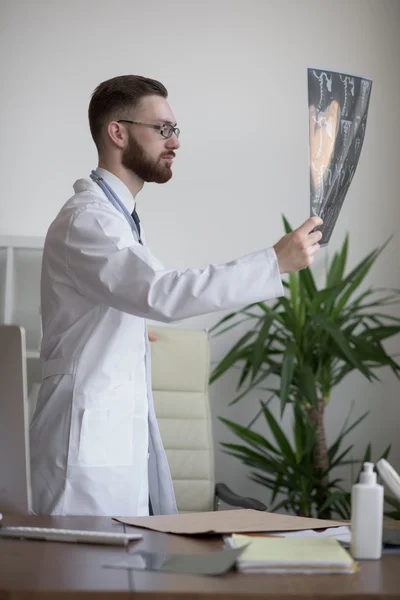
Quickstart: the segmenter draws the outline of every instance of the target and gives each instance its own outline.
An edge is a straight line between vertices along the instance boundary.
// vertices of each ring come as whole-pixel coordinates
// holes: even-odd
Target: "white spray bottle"
[[[354,558],[359,559],[379,559],[382,554],[383,505],[383,500],[384,494],[382,485],[377,484],[377,476],[373,469],[374,467],[373,463],[365,462],[361,473],[359,483],[352,486],[351,507],[351,525],[352,533],[351,552]]]

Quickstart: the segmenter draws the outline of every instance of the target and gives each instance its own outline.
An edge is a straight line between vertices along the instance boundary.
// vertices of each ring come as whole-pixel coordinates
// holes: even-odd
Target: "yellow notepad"
[[[233,533],[231,544],[235,547],[248,546],[238,560],[237,565],[239,570],[249,572],[317,573],[354,573],[357,569],[357,564],[348,552],[341,546],[337,540],[330,538],[283,538],[263,537],[252,537]]]

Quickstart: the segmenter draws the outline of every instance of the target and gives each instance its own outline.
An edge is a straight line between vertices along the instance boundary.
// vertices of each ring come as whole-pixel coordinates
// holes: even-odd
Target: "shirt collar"
[[[97,167],[96,172],[113,190],[118,197],[123,203],[131,214],[135,207],[135,200],[132,194],[128,188],[120,179],[110,172],[105,169]]]

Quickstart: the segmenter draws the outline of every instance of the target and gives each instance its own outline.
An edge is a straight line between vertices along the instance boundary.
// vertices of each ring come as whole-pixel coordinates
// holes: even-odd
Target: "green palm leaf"
[[[285,407],[289,397],[289,393],[292,383],[293,376],[295,364],[296,352],[296,347],[294,343],[290,343],[287,348],[283,356],[283,360],[281,378],[280,398],[281,408],[281,415],[283,414]]]
[[[295,454],[292,449],[290,444],[281,428],[278,424],[275,418],[272,413],[265,404],[262,403],[264,415],[268,423],[270,429],[281,451],[285,458],[290,460],[294,465],[296,462],[296,458]]]

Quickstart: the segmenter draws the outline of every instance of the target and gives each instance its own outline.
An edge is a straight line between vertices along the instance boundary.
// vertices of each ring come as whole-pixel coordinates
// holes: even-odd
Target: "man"
[[[322,221],[314,217],[293,233],[285,236],[275,246],[221,265],[211,265],[203,270],[165,270],[146,245],[135,209],[135,199],[145,182],[165,183],[171,178],[173,161],[179,145],[179,131],[163,85],[157,81],[137,76],[121,76],[100,84],[93,94],[89,108],[90,129],[99,154],[99,165],[90,177],[78,180],[74,185],[75,194],[63,207],[49,229],[44,247],[41,288],[43,338],[41,351],[43,380],[31,428],[32,484],[34,510],[39,514],[79,515],[148,515],[150,505],[155,514],[175,513],[176,506],[169,468],[160,437],[152,401],[146,319],[169,322],[224,309],[229,309],[283,295],[280,273],[296,271],[311,265],[321,234],[312,230]]]

